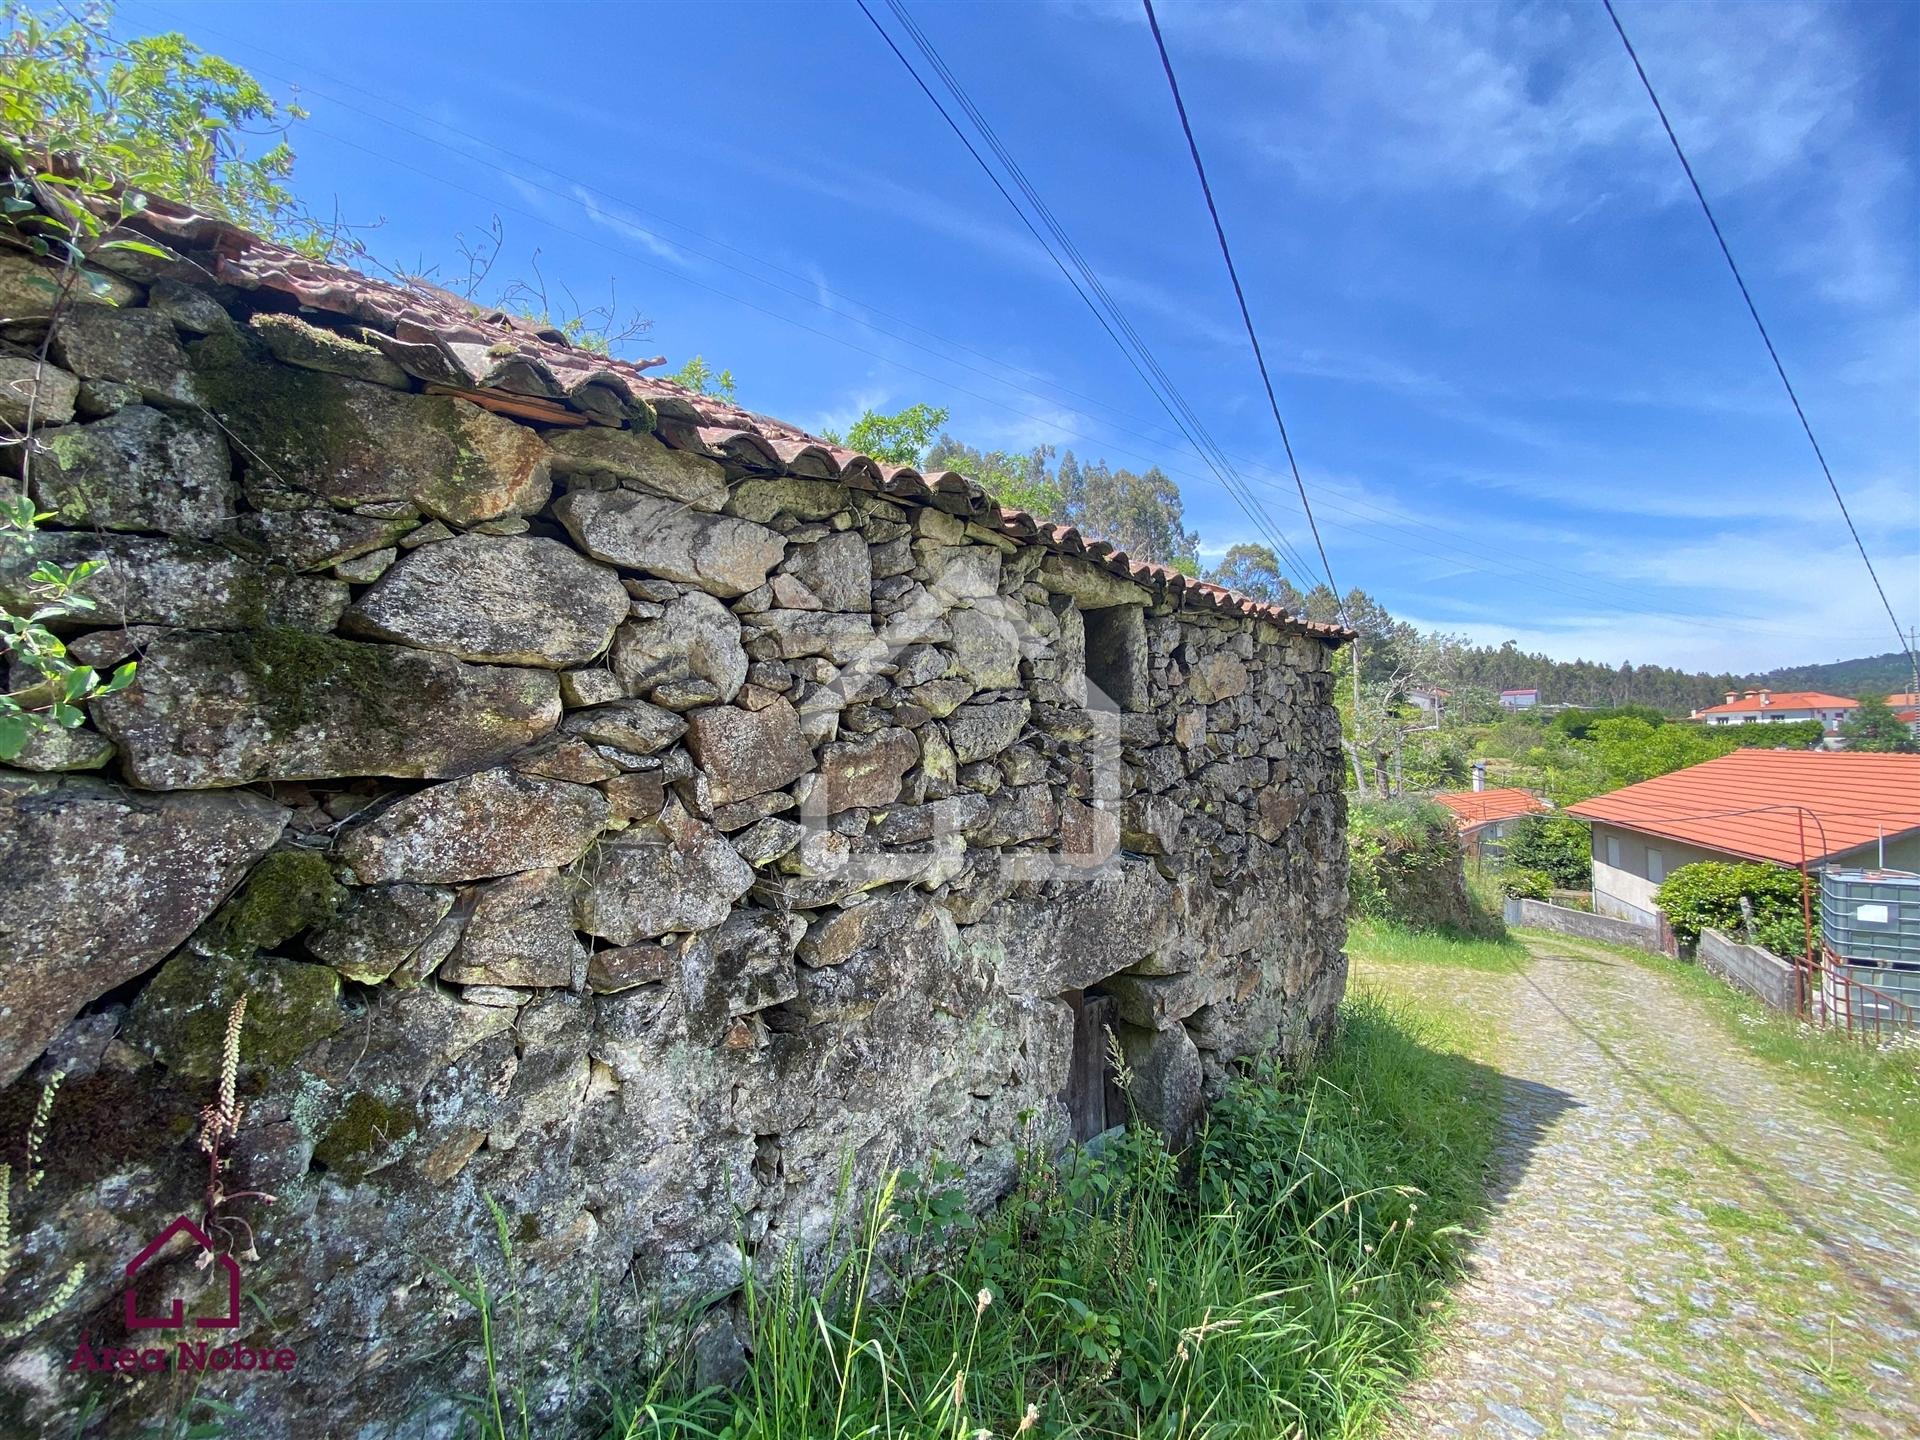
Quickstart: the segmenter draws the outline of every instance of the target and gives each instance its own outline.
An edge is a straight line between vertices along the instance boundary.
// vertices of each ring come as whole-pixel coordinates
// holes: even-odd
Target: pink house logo
[[[211,1240],[199,1226],[185,1215],[175,1218],[125,1266],[128,1284],[124,1297],[125,1322],[129,1331],[185,1328],[183,1301],[177,1297],[172,1300],[169,1312],[161,1316],[140,1315],[134,1282],[141,1270],[178,1235],[185,1234],[211,1258],[211,1263],[225,1272],[228,1306],[224,1316],[194,1318],[195,1328],[218,1329],[237,1329],[240,1324],[241,1292],[240,1268],[229,1254],[214,1252]]]
[[[230,1336],[226,1344],[179,1335],[164,1342],[171,1350],[140,1338],[128,1345],[96,1344],[90,1335],[82,1334],[66,1367],[69,1372],[156,1372],[170,1370],[189,1374],[230,1373],[249,1379],[265,1373],[291,1374],[299,1361],[294,1349],[277,1343],[247,1345]],[[165,1314],[142,1315],[136,1290],[137,1278],[178,1237],[184,1235],[200,1248],[195,1267],[203,1270],[216,1266],[226,1279],[225,1314],[192,1319],[193,1329],[238,1331],[241,1326],[240,1265],[229,1255],[217,1252],[205,1230],[186,1216],[178,1216],[125,1265],[124,1322],[131,1338],[134,1332],[188,1330],[183,1299],[173,1298]]]

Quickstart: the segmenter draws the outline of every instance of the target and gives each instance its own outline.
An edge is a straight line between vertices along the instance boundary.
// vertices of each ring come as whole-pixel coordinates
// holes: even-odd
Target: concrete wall
[[[1586,912],[1535,900],[1509,897],[1505,902],[1504,917],[1509,926],[1537,929],[1624,945],[1653,952],[1665,952],[1661,929],[1600,914]]]
[[[1695,953],[1697,962],[1704,968],[1757,997],[1776,1010],[1793,1013],[1799,1005],[1796,971],[1791,963],[1762,948],[1741,943],[1718,931],[1708,929],[1702,931]]]
[[[434,1397],[481,1389],[473,1318],[432,1265],[511,1295],[535,1406],[560,1406],[599,1296],[593,1356],[623,1364],[647,1342],[655,1315],[736,1286],[742,1264],[820,1256],[835,1223],[893,1169],[956,1161],[976,1208],[1011,1185],[1021,1149],[1052,1150],[1069,1133],[1068,1079],[1105,1040],[1076,1023],[1091,996],[1113,1014],[1146,1118],[1178,1136],[1242,1056],[1308,1057],[1344,988],[1345,806],[1326,640],[1307,629],[1011,536],[957,476],[931,487],[778,431],[783,448],[660,418],[660,391],[617,393],[601,358],[582,355],[581,413],[509,365],[508,413],[425,388],[402,364],[502,366],[517,334],[467,315],[443,345],[370,329],[392,297],[358,276],[330,275],[363,324],[327,328],[266,291],[194,288],[194,276],[245,277],[233,244],[119,295],[8,328],[27,355],[51,332],[27,488],[55,516],[33,550],[0,552],[0,595],[24,604],[34,563],[105,558],[97,614],[68,641],[90,664],[139,657],[136,686],[90,705],[90,725],[40,738],[0,781],[0,1133],[18,1137],[57,1072],[43,1186],[15,1192],[8,1318],[49,1304],[49,1319],[0,1355],[16,1386],[0,1404],[0,1434],[64,1433],[84,1381],[64,1371],[82,1327],[117,1345],[123,1266],[177,1214],[200,1214],[209,1166],[193,1139],[217,1088],[228,1016],[244,997],[238,1131],[222,1187],[276,1195],[223,1203],[215,1245],[247,1252],[248,1320],[230,1339],[296,1348],[301,1366],[281,1384],[208,1383],[250,1438],[445,1431]],[[141,1274],[142,1306],[207,1299],[190,1253],[168,1252]],[[166,1406],[161,1375],[115,1387],[129,1424]],[[1,294],[32,295],[31,261],[8,256]],[[505,1266],[493,1205],[515,1244]]]

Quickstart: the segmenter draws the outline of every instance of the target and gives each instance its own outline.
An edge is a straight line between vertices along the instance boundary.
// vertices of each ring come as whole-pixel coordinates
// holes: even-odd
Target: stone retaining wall
[[[422,341],[297,315],[261,294],[144,275],[51,320],[51,368],[7,360],[10,394],[38,383],[30,490],[53,515],[33,553],[0,546],[0,597],[21,605],[39,562],[104,558],[95,623],[69,637],[73,655],[102,668],[136,657],[138,683],[91,706],[90,724],[40,738],[0,776],[0,1123],[11,1158],[49,1079],[60,1076],[37,1187],[14,1186],[15,1248],[0,1324],[52,1303],[55,1313],[0,1355],[0,1431],[28,1434],[71,1414],[88,1388],[111,1401],[114,1427],[152,1416],[167,1376],[104,1379],[67,1372],[76,1341],[124,1344],[125,1266],[176,1214],[199,1218],[207,1180],[197,1113],[214,1098],[229,1010],[247,1000],[239,1097],[245,1108],[218,1217],[244,1258],[245,1315],[217,1337],[298,1354],[292,1376],[210,1379],[248,1436],[435,1434],[451,1422],[445,1396],[479,1387],[476,1319],[439,1272],[510,1294],[526,1352],[522,1376],[545,1414],[645,1349],[653,1314],[736,1286],[744,1255],[767,1264],[794,1247],[817,1256],[838,1215],[892,1168],[950,1159],[976,1206],[1008,1188],[1021,1149],[1065,1136],[1077,1012],[1098,999],[1136,1076],[1144,1115],[1185,1136],[1202,1101],[1240,1056],[1300,1059],[1327,1030],[1344,978],[1344,808],[1326,636],[1231,610],[1183,608],[1176,593],[1040,544],[1020,543],[961,508],[701,453],[666,423],[528,423],[445,393],[427,393],[410,364]],[[143,1314],[205,1306],[207,1277],[184,1242],[161,1250],[132,1283]],[[31,353],[45,327],[29,261],[0,257],[8,339]],[[702,1343],[721,1368],[732,1346],[723,1305]]]

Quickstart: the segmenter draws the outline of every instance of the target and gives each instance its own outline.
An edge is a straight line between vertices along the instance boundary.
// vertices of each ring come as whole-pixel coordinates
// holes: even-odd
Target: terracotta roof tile
[[[181,262],[158,270],[190,283],[212,280],[301,311],[330,317],[423,383],[463,392],[496,410],[545,423],[629,425],[652,429],[668,444],[746,468],[830,480],[911,503],[928,504],[1066,554],[1081,554],[1177,603],[1256,617],[1339,644],[1352,637],[1346,628],[1293,615],[1282,607],[1194,580],[1166,567],[1133,559],[1067,526],[1042,524],[1024,512],[997,505],[976,481],[950,471],[927,476],[913,468],[884,465],[774,419],[643,373],[665,361],[627,362],[571,345],[559,331],[484,307],[426,283],[395,284],[307,257],[226,223],[152,196],[146,209],[128,223],[181,252]]]
[[[1568,814],[1747,858],[1797,865],[1801,857],[1799,806],[1806,810],[1807,859],[1815,859],[1920,827],[1920,756],[1816,751],[1742,750],[1570,806]]]
[[[1455,814],[1463,831],[1496,821],[1530,813],[1548,812],[1551,807],[1528,791],[1519,788],[1505,787],[1479,791],[1447,792],[1435,794],[1432,799]]]
[[[1792,709],[1853,709],[1860,703],[1856,699],[1819,692],[1769,691],[1763,703],[1758,692],[1747,694],[1735,700],[1694,711],[1695,715],[1743,713]]]

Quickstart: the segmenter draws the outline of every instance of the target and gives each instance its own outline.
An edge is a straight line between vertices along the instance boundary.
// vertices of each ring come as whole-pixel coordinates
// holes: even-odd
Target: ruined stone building
[[[0,596],[29,604],[34,566],[106,559],[70,653],[101,669],[137,657],[138,683],[92,704],[85,727],[38,734],[0,783],[0,1137],[15,1166],[45,1084],[59,1072],[35,1187],[16,1181],[0,1325],[53,1303],[51,1316],[0,1349],[0,1433],[27,1434],[73,1413],[88,1382],[137,1419],[146,1378],[68,1374],[76,1340],[127,1344],[125,1291],[144,1315],[200,1305],[207,1277],[184,1242],[126,1267],[178,1215],[201,1218],[209,1164],[196,1143],[233,1005],[245,996],[239,1128],[223,1188],[275,1196],[226,1202],[221,1237],[255,1298],[227,1339],[297,1351],[291,1376],[211,1381],[254,1437],[431,1433],[452,1392],[475,1387],[474,1314],[438,1273],[483,1274],[528,1317],[535,1394],[558,1405],[592,1297],[604,1356],[636,1354],[651,1314],[734,1287],[744,1262],[822,1246],[843,1196],[937,1155],[962,1166],[974,1205],[1004,1194],[1023,1148],[1047,1153],[1121,1119],[1102,1074],[1107,1030],[1125,1051],[1142,1117],[1181,1140],[1236,1060],[1307,1054],[1344,989],[1345,821],[1328,656],[1344,635],[998,506],[968,478],[883,465],[438,292],[385,285],[156,202],[139,224],[179,259],[118,255],[102,289],[54,306],[42,262],[0,250],[0,419],[16,442],[4,452],[50,519],[32,541],[0,540]],[[504,1269],[493,1206],[515,1249]]]

